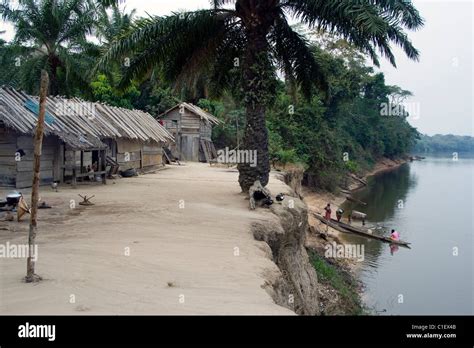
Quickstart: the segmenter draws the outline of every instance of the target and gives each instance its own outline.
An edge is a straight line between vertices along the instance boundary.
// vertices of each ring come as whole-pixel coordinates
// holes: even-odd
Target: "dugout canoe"
[[[367,228],[360,227],[346,224],[333,219],[328,221],[321,215],[316,213],[312,213],[316,218],[325,224],[339,231],[346,233],[352,233],[360,235],[365,237],[382,241],[387,243],[394,244],[410,248],[410,243],[400,240],[396,241],[388,237],[382,236],[375,234],[369,233]]]
[[[362,220],[366,219],[367,215],[367,214],[354,210],[352,211],[351,212],[351,217],[354,219],[362,219]]]

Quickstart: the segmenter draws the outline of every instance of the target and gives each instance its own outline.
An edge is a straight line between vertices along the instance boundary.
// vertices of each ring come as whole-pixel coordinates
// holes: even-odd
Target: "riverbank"
[[[333,215],[335,215],[335,211],[345,203],[349,194],[363,188],[368,178],[398,168],[409,161],[409,159],[398,159],[394,160],[383,158],[370,170],[360,177],[348,176],[348,191],[336,194],[324,191],[315,191],[303,186],[301,193],[309,211],[308,218],[310,228],[307,238],[306,245],[309,250],[317,269],[322,287],[320,294],[320,300],[323,306],[322,310],[329,315],[350,314],[361,314],[365,312],[361,297],[364,288],[358,278],[359,261],[349,258],[329,258],[325,255],[327,246],[333,244],[344,245],[341,239],[341,232],[327,226],[316,219],[312,213],[323,214],[325,206],[330,202]],[[333,277],[326,282],[321,280],[321,273],[327,273]]]

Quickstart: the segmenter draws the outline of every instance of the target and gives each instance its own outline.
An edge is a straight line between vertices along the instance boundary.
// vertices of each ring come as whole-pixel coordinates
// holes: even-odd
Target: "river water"
[[[353,208],[368,214],[368,226],[379,225],[389,229],[394,228],[401,233],[401,239],[411,243],[411,249],[400,247],[394,247],[382,242],[348,234],[343,235],[344,243],[363,244],[365,249],[365,258],[359,265],[360,278],[365,288],[363,298],[366,305],[377,313],[383,315],[422,315],[473,314],[474,302],[473,287],[473,202],[474,190],[473,185],[474,159],[461,157],[456,161],[451,157],[431,157],[404,165],[397,169],[371,178],[368,187],[358,192],[354,196],[367,203],[366,207],[351,203],[345,203],[346,212]]]

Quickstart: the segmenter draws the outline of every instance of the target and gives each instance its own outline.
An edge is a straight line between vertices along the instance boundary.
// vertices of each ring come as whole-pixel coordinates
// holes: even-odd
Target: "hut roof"
[[[56,135],[71,147],[81,149],[106,147],[102,140],[108,138],[118,138],[135,139],[146,142],[151,141],[162,142],[173,141],[173,136],[157,121],[149,114],[139,110],[130,110],[94,102],[85,101],[78,98],[68,99],[61,97],[48,97],[46,104],[45,127],[45,135]],[[33,134],[37,120],[38,104],[39,98],[27,94],[9,87],[0,87],[0,120],[5,126],[23,134]]]
[[[222,122],[217,118],[208,112],[197,106],[190,103],[183,102],[175,106],[166,111],[158,117],[160,118],[164,115],[168,114],[171,111],[177,108],[185,107],[183,108],[185,108],[192,113],[209,122],[216,125]]]

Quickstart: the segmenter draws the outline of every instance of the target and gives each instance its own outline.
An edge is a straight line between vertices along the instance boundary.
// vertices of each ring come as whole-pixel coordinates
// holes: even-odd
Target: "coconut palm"
[[[87,68],[91,66],[94,60],[87,61],[90,52],[99,51],[86,38],[93,30],[96,17],[96,7],[94,2],[90,0],[18,0],[18,6],[14,6],[15,2],[4,0],[0,5],[0,16],[14,25],[15,33],[13,44],[28,49],[25,62],[22,62],[22,85],[27,89],[36,86],[41,69],[45,69],[49,72],[50,80],[50,94],[67,94],[69,85],[87,86],[85,79]]]
[[[292,28],[287,21],[290,14],[309,28],[336,34],[369,56],[375,64],[379,64],[379,55],[386,57],[395,66],[395,60],[391,44],[399,45],[409,58],[416,60],[419,54],[410,41],[405,31],[419,29],[424,23],[415,7],[407,0],[214,0],[212,9],[172,14],[165,17],[150,17],[137,21],[130,31],[112,44],[102,58],[98,67],[105,67],[111,61],[128,57],[131,61],[124,73],[124,84],[135,78],[146,76],[153,68],[159,66],[166,78],[179,82],[184,80],[189,82],[199,76],[208,76],[219,87],[239,81],[246,110],[246,124],[243,149],[257,151],[258,166],[254,167],[244,163],[239,164],[239,183],[245,193],[256,179],[266,186],[269,176],[268,136],[265,121],[266,107],[270,100],[272,83],[277,71],[283,71],[286,79],[299,86],[306,96],[310,96],[317,87],[325,88],[324,70],[309,48],[307,39]],[[240,79],[235,79],[236,71]]]

